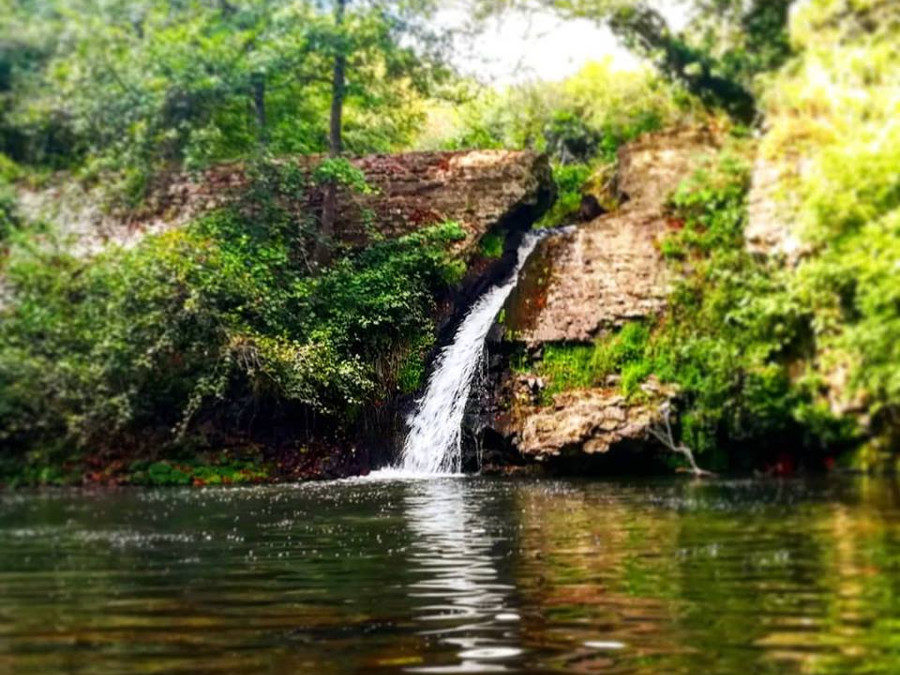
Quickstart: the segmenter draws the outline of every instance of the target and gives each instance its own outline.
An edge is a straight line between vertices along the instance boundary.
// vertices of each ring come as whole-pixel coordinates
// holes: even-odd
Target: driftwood
[[[688,469],[682,469],[682,471],[688,472],[697,477],[716,477],[715,473],[703,469],[697,465],[692,452],[689,447],[681,443],[676,443],[672,430],[670,419],[671,411],[669,402],[664,402],[660,409],[664,423],[664,428],[659,426],[650,426],[649,433],[667,448],[671,451],[683,455],[691,467]]]

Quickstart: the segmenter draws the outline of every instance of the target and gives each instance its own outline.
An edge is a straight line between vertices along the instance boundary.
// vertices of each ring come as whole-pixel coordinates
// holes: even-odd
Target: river
[[[422,480],[364,480],[241,488],[6,491],[0,494],[0,673],[454,673],[458,672],[769,673],[900,673],[900,492],[895,481],[857,478],[811,480],[694,482],[684,478],[647,481],[515,480],[463,477]]]

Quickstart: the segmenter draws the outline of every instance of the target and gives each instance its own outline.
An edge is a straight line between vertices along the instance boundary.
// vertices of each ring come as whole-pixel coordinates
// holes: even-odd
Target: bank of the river
[[[315,169],[320,158],[303,158],[216,167],[198,178],[174,174],[161,179],[141,211],[103,213],[86,194],[74,195],[51,188],[23,194],[29,219],[49,218],[50,228],[23,229],[2,267],[10,294],[0,334],[0,475],[5,483],[77,483],[198,484],[332,478],[365,473],[390,459],[413,395],[422,386],[426,363],[472,301],[511,269],[520,237],[552,203],[554,186],[546,156],[537,153],[497,151],[384,154],[341,163],[342,181],[330,261],[314,261],[319,239],[313,220],[321,209],[323,189]]]

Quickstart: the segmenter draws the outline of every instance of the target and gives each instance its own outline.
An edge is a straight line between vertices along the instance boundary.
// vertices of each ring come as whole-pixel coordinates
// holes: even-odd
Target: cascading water
[[[409,421],[409,431],[404,444],[399,470],[405,474],[439,474],[460,473],[462,464],[461,441],[461,428],[465,409],[474,377],[482,357],[486,336],[509,294],[516,285],[519,272],[529,256],[545,233],[530,232],[525,234],[517,253],[516,264],[508,279],[487,291],[472,307],[457,331],[452,342],[439,353],[422,399],[418,400],[417,410]]]

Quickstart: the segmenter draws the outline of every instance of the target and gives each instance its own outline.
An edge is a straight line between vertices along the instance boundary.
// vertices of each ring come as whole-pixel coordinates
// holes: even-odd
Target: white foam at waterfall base
[[[507,280],[485,292],[470,309],[449,345],[442,349],[436,360],[425,391],[408,423],[410,428],[402,450],[400,465],[384,471],[397,477],[452,474],[461,472],[461,427],[473,380],[482,358],[486,336],[508,296],[517,283],[520,270],[544,233],[530,232],[525,234],[517,253],[516,265]]]

